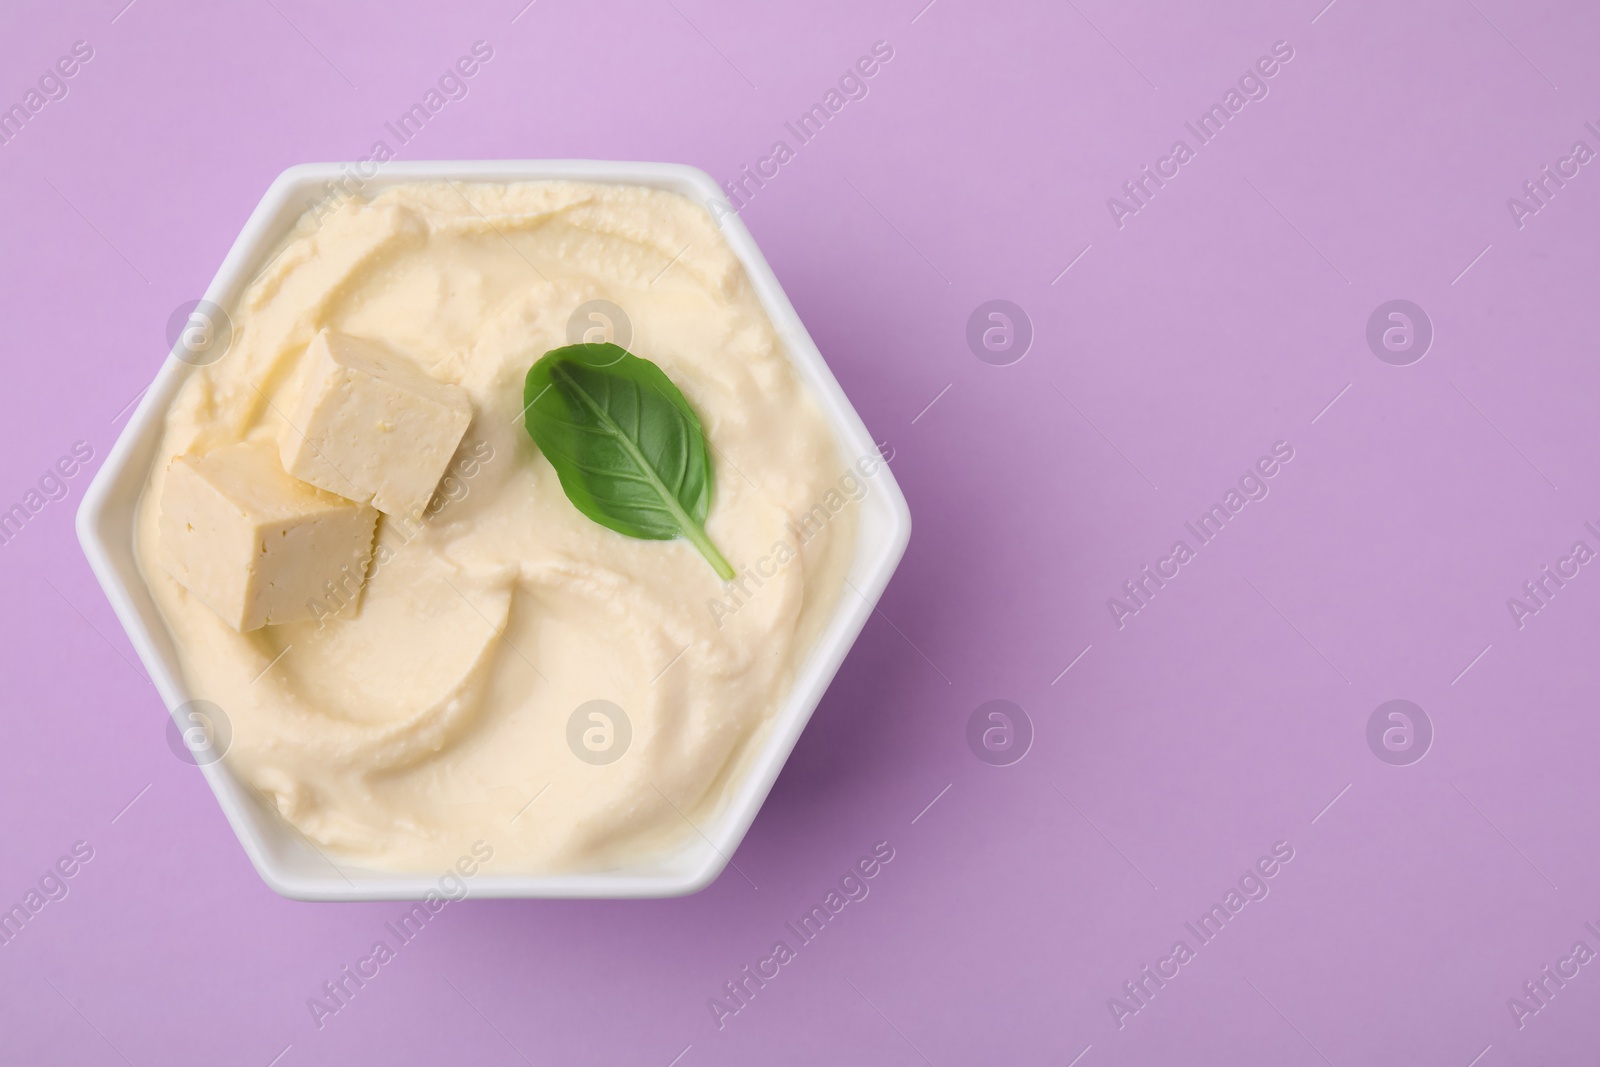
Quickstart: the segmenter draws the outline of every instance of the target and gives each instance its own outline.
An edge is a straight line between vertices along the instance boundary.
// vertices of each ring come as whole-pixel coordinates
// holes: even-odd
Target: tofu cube
[[[359,599],[373,545],[378,513],[370,507],[316,488],[285,473],[272,442],[244,442],[221,447],[199,456],[181,455],[169,465],[160,504],[158,556],[165,570],[235,629],[243,633],[267,625],[320,618]]]
[[[385,514],[411,517],[425,509],[471,421],[472,411],[467,392],[460,387],[435,380],[405,357],[382,344],[324,330],[309,345],[300,379],[298,396],[289,405],[278,439],[284,469],[295,477],[358,502],[368,502]]]

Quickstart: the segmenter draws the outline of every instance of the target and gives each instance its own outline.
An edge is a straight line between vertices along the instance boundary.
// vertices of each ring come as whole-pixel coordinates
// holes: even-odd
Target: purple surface
[[[164,713],[77,549],[71,521],[89,475],[79,472],[0,551],[8,608],[0,620],[8,741],[0,750],[0,907],[18,901],[80,840],[94,855],[0,952],[0,1061],[9,1064],[677,1063],[1015,1063],[1544,1064],[1590,1062],[1600,1044],[1600,965],[1564,964],[1578,941],[1600,951],[1595,635],[1600,624],[1600,565],[1586,564],[1519,627],[1507,601],[1600,528],[1594,320],[1600,165],[1585,165],[1519,226],[1506,200],[1582,141],[1600,151],[1599,13],[1590,4],[1488,0],[987,5],[953,0],[795,5],[784,11],[706,0],[347,4],[12,3],[0,16],[0,104],[16,100],[79,40],[95,54],[0,152],[0,332],[7,350],[0,436],[0,509],[19,502],[78,440],[103,457],[162,358],[171,310],[200,293],[270,179],[290,163],[359,157],[479,39],[495,56],[400,154],[402,158],[587,157],[686,161],[731,179],[784,138],[796,152],[742,213],[864,419],[890,445],[917,524],[906,560],[735,859],[740,869],[695,898],[645,903],[466,902],[450,906],[319,1029],[306,1002],[388,933],[398,905],[308,905],[277,899],[253,873],[200,776],[167,750]],[[1024,307],[1036,336],[1022,361],[995,367],[967,348],[967,316],[996,297]],[[1036,736],[1020,762],[987,766],[967,747],[968,716],[992,698],[1022,705]],[[1368,349],[1367,318],[1393,298],[1425,308],[1436,336],[1421,362],[1394,367]],[[1389,699],[1415,701],[1434,728],[1426,759],[1395,766],[1368,748],[1368,718]],[[785,929],[880,840],[895,857],[810,945]],[[1279,440],[1295,454],[1210,545],[1185,530]],[[1185,130],[1279,40],[1295,54],[1210,144]],[[895,55],[809,144],[785,130],[881,39]],[[1209,944],[1187,930],[1279,841],[1294,853]],[[1182,137],[1196,154],[1119,229],[1106,201]],[[1106,602],[1183,538],[1196,554],[1120,629]],[[782,938],[797,953],[719,1029],[707,1002]],[[1182,940],[1195,954],[1141,1006],[1123,990]]]

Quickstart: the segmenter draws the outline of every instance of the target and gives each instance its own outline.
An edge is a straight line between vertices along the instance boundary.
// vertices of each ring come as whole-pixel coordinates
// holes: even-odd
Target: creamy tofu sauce
[[[321,850],[340,861],[381,870],[424,872],[448,867],[480,840],[493,848],[492,874],[597,870],[639,863],[682,845],[719,807],[767,729],[842,592],[855,541],[854,507],[829,507],[855,479],[816,403],[799,380],[737,259],[704,209],[676,193],[563,181],[500,185],[420,183],[396,187],[300,224],[231,312],[235,339],[223,359],[195,371],[174,401],[141,504],[135,539],[141,567],[175,640],[190,695],[219,705],[232,724],[227,766]],[[329,580],[315,618],[238,633],[158,563],[160,499],[169,463],[241,441],[277,442],[307,348],[322,329],[381,341],[471,397],[472,420],[426,513],[383,517],[359,602],[345,583]],[[740,572],[763,560],[761,578],[732,595],[689,542],[632,540],[580,515],[521,425],[523,376],[541,354],[567,343],[572,312],[593,299],[621,306],[632,325],[631,351],[658,364],[686,395],[707,430],[717,481],[706,531]],[[601,721],[573,715],[594,700],[621,708],[632,736],[610,763]],[[801,535],[793,523],[823,505],[828,519]]]

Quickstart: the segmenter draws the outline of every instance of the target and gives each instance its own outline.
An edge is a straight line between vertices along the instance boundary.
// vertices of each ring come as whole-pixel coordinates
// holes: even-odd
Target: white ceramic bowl
[[[680,850],[646,866],[549,876],[492,875],[486,871],[467,881],[469,895],[479,897],[658,897],[691,893],[708,885],[729,862],[835,673],[873,610],[908,543],[911,515],[888,465],[881,465],[860,503],[858,543],[846,590],[835,613],[803,667],[777,718],[724,801]],[[810,387],[832,426],[844,461],[875,452],[875,443],[831,372],[751,236],[714,180],[698,168],[672,164],[564,160],[389,163],[361,187],[363,195],[411,181],[448,179],[467,182],[563,179],[646,186],[679,192],[705,204],[719,220],[723,235],[740,259],[797,371]],[[170,403],[194,367],[170,354],[84,496],[75,524],[86,556],[170,712],[189,700],[174,644],[136,564],[133,541],[136,505],[155,454]],[[200,768],[254,866],[272,890],[302,900],[409,900],[439,889],[441,872],[398,874],[333,864],[232,775],[225,758]],[[218,306],[231,307],[299,217],[351,168],[345,164],[305,164],[285,170],[264,194],[203,297]]]

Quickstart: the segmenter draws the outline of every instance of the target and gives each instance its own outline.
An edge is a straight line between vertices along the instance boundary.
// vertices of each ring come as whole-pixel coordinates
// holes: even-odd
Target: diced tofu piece
[[[466,391],[432,378],[405,357],[381,344],[325,330],[314,339],[306,354],[297,397],[290,403],[278,441],[286,472],[330,492],[372,505],[386,514],[411,517],[426,508],[472,418],[471,405]]]
[[[164,569],[240,633],[266,625],[306,620],[330,613],[324,599],[336,594],[344,603],[359,597],[372,551],[378,514],[373,508],[324,491],[286,474],[271,442],[244,442],[221,447],[201,456],[181,455],[169,465],[161,501],[158,554]]]

